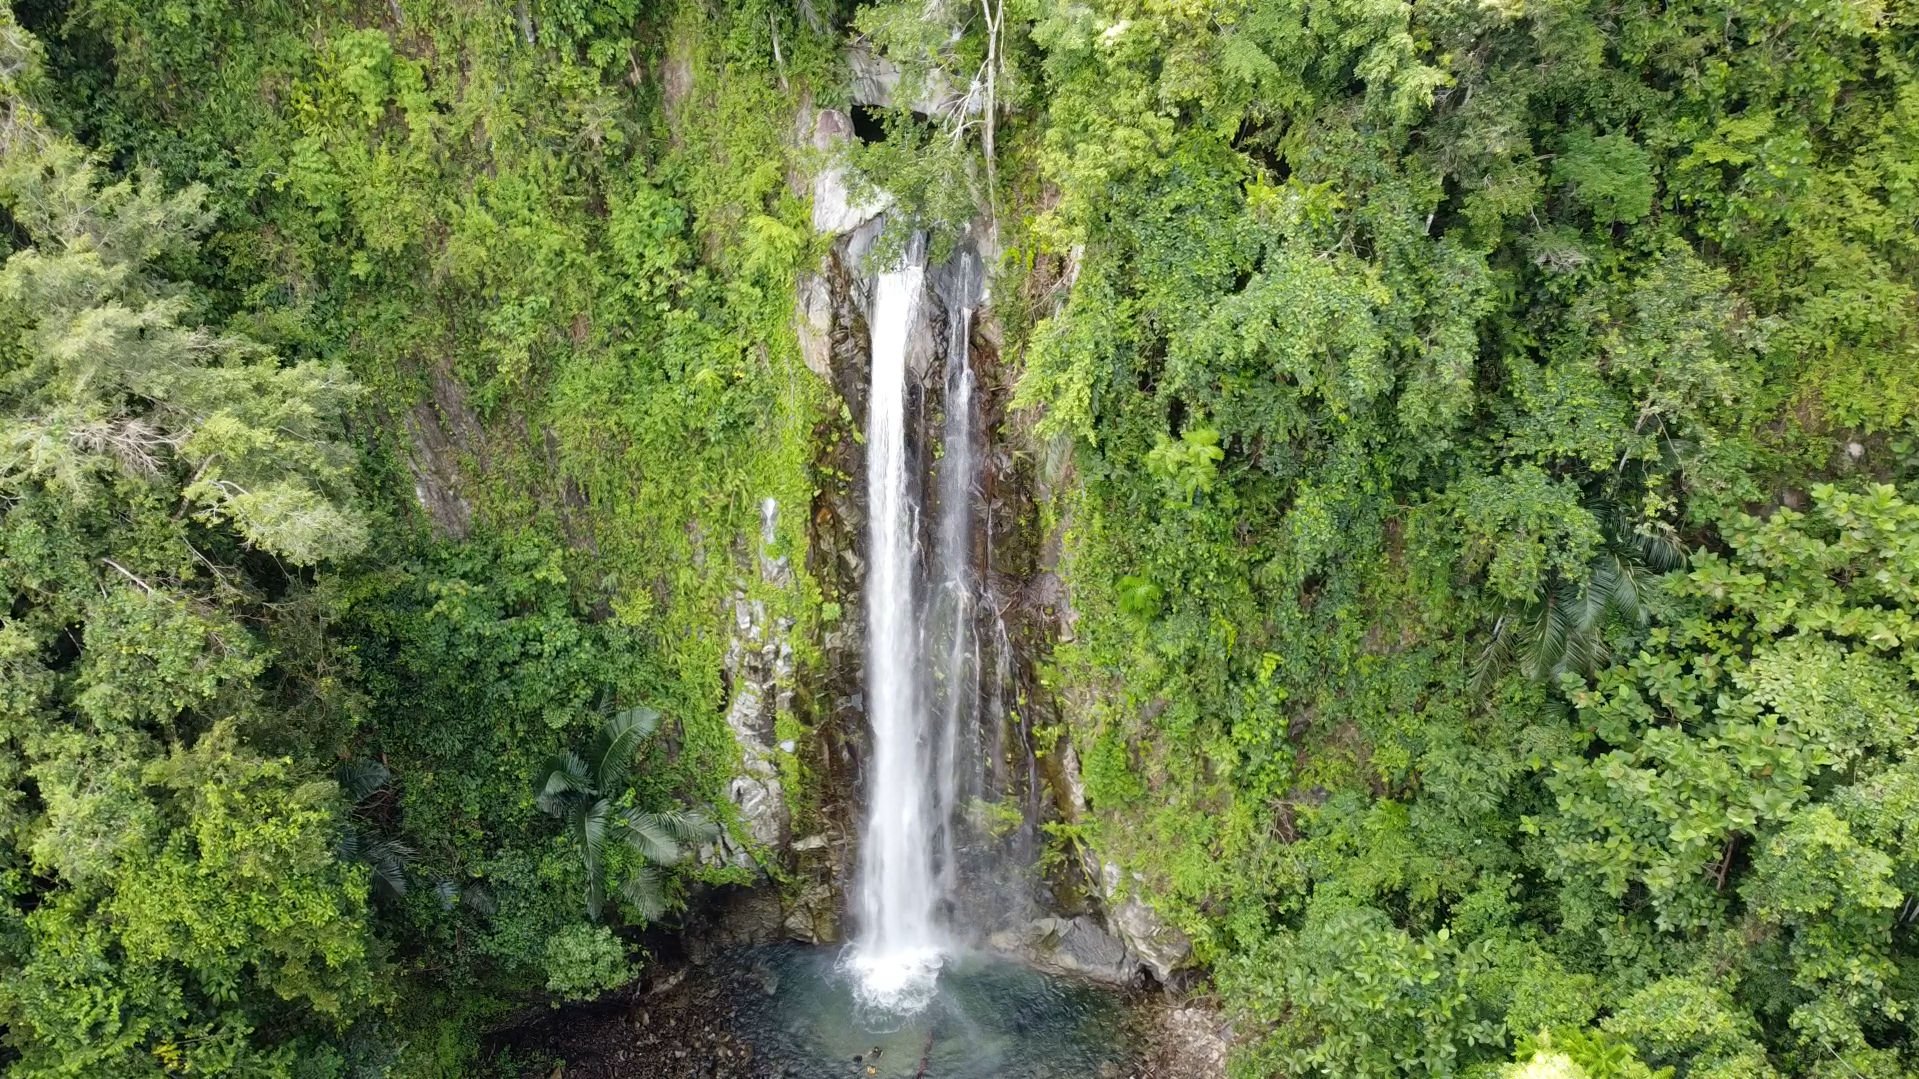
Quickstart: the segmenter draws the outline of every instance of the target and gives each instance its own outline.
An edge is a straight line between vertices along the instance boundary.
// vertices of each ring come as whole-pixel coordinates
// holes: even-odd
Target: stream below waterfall
[[[1177,1074],[1148,1063],[1145,997],[1050,976],[986,955],[953,960],[939,975],[937,992],[923,1009],[908,1018],[873,1012],[858,1002],[852,977],[839,964],[841,948],[775,944],[714,953],[704,965],[655,981],[656,988],[623,1000],[571,1008],[515,1035],[502,1063],[504,1072],[534,1079],[973,1079],[1146,1079]]]

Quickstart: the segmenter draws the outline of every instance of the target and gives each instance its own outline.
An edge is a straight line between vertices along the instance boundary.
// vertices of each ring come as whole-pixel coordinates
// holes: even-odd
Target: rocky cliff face
[[[975,765],[968,811],[960,825],[957,922],[979,928],[982,940],[1047,967],[1111,981],[1168,980],[1191,954],[1185,940],[1154,917],[1122,868],[1093,855],[1040,872],[1042,825],[1087,813],[1069,733],[1041,745],[1039,732],[1072,729],[1061,700],[1037,677],[1055,640],[1072,631],[1067,591],[1056,571],[1059,536],[1042,534],[1037,501],[1072,478],[1062,455],[1032,441],[1029,421],[1007,413],[1017,373],[1006,364],[992,303],[960,269],[968,256],[993,264],[991,234],[976,228],[930,266],[909,360],[909,456],[925,483],[922,550],[932,550],[937,485],[930,480],[942,457],[950,367],[963,343],[974,375],[973,564],[979,568],[977,699],[967,711],[977,729],[966,732]],[[779,862],[785,898],[777,911],[762,901],[729,901],[750,913],[754,932],[818,941],[838,939],[844,884],[854,876],[867,732],[863,692],[864,444],[874,252],[883,242],[885,203],[854,200],[834,154],[852,135],[852,124],[834,109],[803,116],[798,130],[828,161],[810,180],[816,230],[833,238],[823,262],[798,282],[794,317],[805,362],[839,401],[816,432],[816,494],[810,507],[768,506],[758,555],[742,570],[762,588],[793,588],[792,566],[769,555],[773,514],[808,514],[807,575],[821,590],[818,638],[796,643],[791,622],[774,617],[743,585],[728,606],[728,723],[741,749],[741,765],[728,790],[754,847]],[[724,843],[706,852],[709,864],[751,867],[754,851]],[[951,333],[963,306],[974,312],[961,336]]]

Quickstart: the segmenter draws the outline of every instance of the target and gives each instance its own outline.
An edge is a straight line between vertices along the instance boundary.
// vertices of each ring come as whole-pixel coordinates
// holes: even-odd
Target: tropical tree
[[[42,56],[35,40],[0,10],[0,212],[9,221],[0,284],[0,672],[0,998],[0,1067],[17,1076],[204,1074],[288,1075],[317,1045],[383,1002],[384,972],[369,922],[367,872],[336,849],[343,815],[338,788],[315,768],[273,750],[289,714],[269,685],[299,660],[270,647],[264,633],[314,576],[362,551],[369,537],[344,420],[361,390],[338,364],[284,359],[247,333],[182,272],[204,255],[211,215],[201,187],[171,185],[148,173],[130,181],[45,121],[31,102]]]
[[[648,919],[658,918],[665,910],[664,876],[660,869],[681,862],[687,846],[715,837],[718,829],[708,816],[698,809],[682,808],[649,811],[627,803],[634,762],[641,746],[657,731],[661,716],[656,710],[642,706],[622,710],[609,718],[583,754],[569,749],[556,754],[545,763],[538,785],[537,804],[542,811],[562,820],[583,862],[586,879],[585,901],[589,916],[598,920],[604,907],[609,846],[617,841],[630,856],[617,891]]]

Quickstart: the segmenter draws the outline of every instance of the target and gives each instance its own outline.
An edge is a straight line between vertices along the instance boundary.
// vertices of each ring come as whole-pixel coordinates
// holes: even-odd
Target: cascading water
[[[872,735],[867,814],[858,879],[859,934],[847,955],[860,1003],[886,1011],[914,1013],[932,1000],[946,942],[938,916],[940,892],[934,837],[944,832],[934,794],[936,740],[928,737],[921,695],[914,576],[915,505],[906,444],[906,394],[907,346],[916,318],[925,269],[911,257],[904,266],[878,274],[872,309],[872,367],[866,437],[868,513],[866,688]]]
[[[858,883],[859,932],[847,954],[862,1004],[893,1014],[916,1012],[931,1001],[942,964],[955,952],[951,918],[958,904],[963,853],[958,835],[966,800],[988,795],[984,764],[1004,749],[999,685],[983,685],[981,602],[986,597],[975,565],[975,482],[980,463],[969,339],[981,283],[977,255],[966,249],[937,273],[947,326],[941,460],[931,490],[936,519],[925,576],[916,574],[920,476],[908,464],[907,348],[921,322],[918,308],[928,276],[916,257],[877,278],[871,318],[872,366],[867,434],[868,477],[867,694],[873,735],[866,825]],[[991,622],[1000,679],[1004,681],[1004,626]]]
[[[963,753],[962,735],[976,733],[981,682],[979,642],[975,619],[979,591],[973,566],[973,488],[978,454],[973,431],[974,379],[968,347],[976,269],[971,252],[962,252],[954,267],[956,279],[948,307],[949,326],[945,410],[938,478],[938,523],[934,553],[933,608],[927,621],[926,678],[932,715],[938,716],[937,759],[933,762],[938,822],[938,882],[943,897],[957,893],[959,856],[954,827],[963,796],[980,794],[979,753]]]

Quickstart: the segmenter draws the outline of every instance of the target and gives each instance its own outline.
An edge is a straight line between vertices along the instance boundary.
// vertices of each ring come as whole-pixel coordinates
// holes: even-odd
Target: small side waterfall
[[[886,1011],[915,1012],[932,1000],[946,936],[939,921],[941,859],[935,855],[936,838],[948,832],[936,798],[942,742],[928,730],[920,682],[919,625],[915,589],[916,484],[908,469],[906,387],[907,347],[919,306],[925,268],[910,256],[904,266],[878,274],[872,307],[872,364],[866,437],[868,509],[866,687],[872,742],[868,773],[868,801],[858,878],[859,932],[848,955],[860,1002]]]
[[[962,736],[977,734],[982,668],[976,618],[980,593],[973,561],[974,517],[972,509],[979,454],[974,435],[974,377],[968,349],[976,268],[971,252],[961,252],[954,267],[956,279],[949,301],[944,420],[937,492],[937,528],[932,569],[932,610],[926,624],[927,639],[925,677],[933,713],[937,717],[936,810],[940,819],[938,881],[943,899],[957,895],[960,858],[955,832],[963,799],[980,795],[984,782],[981,755],[962,742]]]

